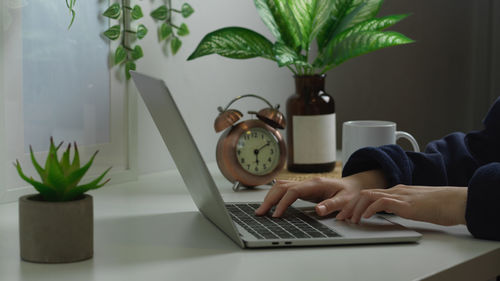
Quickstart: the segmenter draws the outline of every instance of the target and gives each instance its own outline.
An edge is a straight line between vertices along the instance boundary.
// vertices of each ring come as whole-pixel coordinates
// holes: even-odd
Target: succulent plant
[[[105,171],[97,178],[85,184],[77,185],[91,166],[98,151],[96,151],[87,163],[81,168],[79,154],[76,142],[74,142],[74,157],[70,164],[70,157],[71,143],[69,143],[66,150],[59,161],[57,153],[63,142],[56,146],[51,137],[49,150],[44,169],[40,166],[35,158],[32,147],[30,145],[30,152],[33,165],[40,176],[41,182],[34,180],[33,177],[27,177],[23,172],[20,164],[18,160],[14,164],[21,178],[33,186],[40,194],[45,201],[68,201],[76,199],[88,190],[100,188],[107,183],[110,179],[105,180],[103,183],[100,183],[111,168],[111,167]]]

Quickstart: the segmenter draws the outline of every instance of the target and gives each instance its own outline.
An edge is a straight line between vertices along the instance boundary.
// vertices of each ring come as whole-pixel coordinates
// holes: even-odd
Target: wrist
[[[356,187],[360,190],[363,189],[382,189],[387,188],[387,181],[384,174],[383,174],[382,170],[370,170],[351,175],[342,179],[349,185]]]
[[[457,224],[466,224],[465,214],[466,212],[467,196],[468,188],[466,187],[456,187],[455,197],[455,201],[456,205],[455,213],[457,220]]]

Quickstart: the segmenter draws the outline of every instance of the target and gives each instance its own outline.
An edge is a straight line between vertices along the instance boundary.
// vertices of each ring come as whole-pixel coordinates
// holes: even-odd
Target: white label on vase
[[[330,163],[336,161],[336,114],[330,114],[303,116],[297,115],[293,116],[293,148],[294,164],[313,164]]]

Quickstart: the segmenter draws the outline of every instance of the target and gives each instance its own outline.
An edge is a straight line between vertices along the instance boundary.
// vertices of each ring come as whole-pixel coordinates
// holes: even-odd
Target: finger
[[[337,187],[324,179],[318,178],[319,179],[306,180],[292,185],[288,185],[286,192],[281,198],[276,206],[276,210],[273,214],[273,217],[278,217],[282,216],[286,209],[298,199],[303,199],[308,200],[321,198],[322,201],[325,197],[325,193],[329,196],[333,196],[337,190]],[[326,192],[327,189],[331,192]]]
[[[337,211],[341,209],[349,202],[349,197],[340,195],[333,198],[327,199],[323,201],[316,205],[315,209],[317,214],[321,216],[325,216],[330,214],[335,211]]]
[[[286,183],[278,183],[274,185],[273,186],[266,195],[264,200],[260,207],[256,209],[255,214],[258,215],[265,215],[284,195],[289,187],[290,186],[294,184],[294,182],[290,182]]]
[[[354,208],[351,219],[352,222],[357,223],[361,220],[362,215],[368,207],[369,206],[375,201],[381,198],[391,198],[395,199],[395,195],[391,194],[389,194],[383,190],[365,190],[359,193],[361,197]]]
[[[279,217],[283,215],[283,214],[289,206],[295,202],[299,197],[300,199],[300,190],[301,189],[293,187],[295,188],[289,188],[283,196],[276,206],[276,208],[272,216],[275,217]]]
[[[353,210],[361,196],[359,194],[357,195],[345,205],[336,217],[336,219],[341,220],[343,220],[351,217],[352,215]]]
[[[398,215],[404,212],[404,208],[405,209],[409,207],[409,203],[398,199],[386,197],[382,197],[373,202],[370,206],[368,206],[362,215],[363,218],[368,218],[372,216],[377,212],[384,211],[389,213],[393,213]]]

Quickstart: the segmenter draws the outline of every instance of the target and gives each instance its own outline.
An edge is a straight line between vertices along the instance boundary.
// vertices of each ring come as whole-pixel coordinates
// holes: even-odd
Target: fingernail
[[[318,211],[320,215],[322,215],[326,214],[327,211],[326,206],[322,205],[318,205]]]

